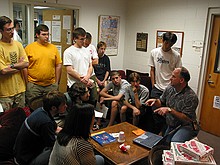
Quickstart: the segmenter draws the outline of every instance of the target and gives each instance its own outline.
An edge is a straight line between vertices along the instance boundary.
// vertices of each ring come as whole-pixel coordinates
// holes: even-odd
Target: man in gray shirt
[[[112,101],[111,106],[111,113],[110,120],[108,126],[114,125],[113,124],[118,112],[120,109],[124,111],[125,110],[126,112],[127,106],[123,105],[123,100],[126,88],[129,84],[126,80],[122,79],[119,73],[120,72],[114,71],[112,72],[111,73],[111,81],[106,87],[101,90],[100,95],[101,96],[100,101],[101,105],[103,102],[103,101],[110,100]],[[108,92],[111,88],[112,89],[113,95],[108,94]]]
[[[125,99],[124,103],[128,108],[128,110],[132,110],[133,120],[133,125],[135,125],[137,126],[139,122],[139,115],[143,113],[144,111],[145,103],[149,96],[149,92],[148,88],[143,85],[139,84],[141,79],[139,74],[135,72],[134,72],[129,75],[129,80],[130,84],[131,85],[127,86],[125,93]],[[124,121],[126,121],[126,111],[121,110],[120,115],[122,123]]]

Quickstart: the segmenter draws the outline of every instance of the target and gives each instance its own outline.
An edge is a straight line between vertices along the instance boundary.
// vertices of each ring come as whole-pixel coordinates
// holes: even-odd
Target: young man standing
[[[50,43],[49,42],[49,29],[46,25],[40,24],[36,29],[36,33],[37,41],[30,44],[25,48],[29,61],[29,66],[26,73],[25,74],[27,85],[26,97],[27,103],[33,98],[37,96],[42,96],[52,90],[57,90],[61,75],[62,67],[62,63],[60,55],[56,46]]]
[[[103,89],[107,84],[107,80],[108,80],[111,69],[110,64],[110,60],[108,56],[104,54],[107,46],[105,42],[101,41],[97,44],[97,48],[99,60],[98,65],[95,65],[94,68],[95,73],[96,77],[96,80],[98,84],[100,89]]]
[[[63,65],[66,66],[67,72],[67,83],[68,89],[76,82],[80,82],[84,83],[87,87],[91,87],[94,86],[94,82],[92,82],[90,78],[93,70],[91,57],[90,56],[87,51],[85,47],[83,47],[84,41],[86,38],[86,31],[82,28],[79,27],[74,30],[73,35],[74,40],[74,44],[68,48],[64,51],[64,60]]]
[[[167,32],[163,34],[163,43],[162,47],[156,48],[151,51],[151,54],[149,62],[149,66],[151,67],[150,74],[152,86],[151,94],[151,98],[158,98],[161,96],[163,92],[170,82],[170,79],[172,75],[172,71],[176,68],[182,66],[181,57],[178,52],[177,52],[171,48],[176,42],[177,41],[177,37],[174,33],[168,32]],[[154,113],[153,118],[154,116],[155,126],[155,133],[159,133],[159,132],[163,131],[166,124],[164,117],[162,117]],[[152,107],[153,111],[156,107]]]
[[[0,41],[0,106],[2,106],[3,110],[8,110],[12,108],[13,107],[24,107],[25,105],[25,84],[22,73],[24,68],[27,68],[29,64],[28,59],[22,45],[19,42],[12,39],[13,37],[14,31],[14,27],[13,23],[11,19],[5,16],[1,16],[0,19],[0,32],[2,36],[1,40]]]
[[[59,130],[56,123],[53,118],[53,117],[59,113],[64,113],[66,110],[66,99],[63,93],[56,91],[51,91],[43,97],[43,107],[37,109],[26,119],[21,127],[16,140],[14,150],[15,148],[15,157],[17,162],[21,165],[48,165],[50,154],[55,141],[56,130]]]
[[[139,115],[143,113],[145,108],[145,103],[149,96],[149,92],[148,88],[143,85],[139,84],[141,79],[139,74],[135,72],[134,72],[129,75],[129,80],[130,84],[126,89],[125,95],[125,99],[124,103],[128,108],[132,110],[133,120],[133,125],[137,126],[139,123]],[[126,111],[122,111],[122,109],[120,113],[122,122],[125,121],[126,121]]]
[[[92,61],[92,65],[93,67],[98,64],[98,56],[95,46],[91,44],[92,39],[92,35],[88,32],[86,32],[86,39],[84,41],[84,46],[86,49],[88,54],[89,54]],[[90,95],[89,102],[93,104],[95,106],[96,106],[97,100],[98,99],[97,86],[95,85],[93,88],[90,88]],[[96,83],[96,79],[95,75],[94,70],[93,70],[90,78]]]
[[[126,80],[122,79],[119,73],[120,72],[114,71],[112,72],[111,73],[111,82],[105,87],[101,90],[100,95],[101,96],[100,101],[101,105],[103,102],[104,101],[110,100],[112,101],[111,106],[111,113],[110,120],[108,126],[114,125],[113,124],[117,115],[118,111],[123,110],[121,111],[126,111],[127,108],[128,107],[123,104],[125,91],[126,88],[129,84]],[[112,89],[113,95],[108,94],[108,92],[111,88]]]

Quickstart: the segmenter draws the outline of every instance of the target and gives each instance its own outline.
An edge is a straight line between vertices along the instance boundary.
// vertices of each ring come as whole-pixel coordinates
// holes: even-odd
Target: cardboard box
[[[192,156],[182,151],[181,152],[180,146],[184,144],[185,143],[181,143],[171,142],[171,150],[174,156],[174,159],[175,165],[216,165],[216,163],[212,155],[211,154],[206,157],[201,159],[202,160],[198,160]]]
[[[214,151],[215,150],[211,147],[207,145],[193,139],[189,141],[187,141],[180,146],[180,150],[192,156],[198,160],[201,160],[210,155],[213,155]]]

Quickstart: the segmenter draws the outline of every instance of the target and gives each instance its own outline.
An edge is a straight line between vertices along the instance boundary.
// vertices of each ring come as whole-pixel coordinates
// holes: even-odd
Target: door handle
[[[209,73],[208,84],[214,84],[214,81],[211,80],[212,75],[210,74]]]
[[[208,80],[209,85],[210,84],[214,84],[214,81]]]

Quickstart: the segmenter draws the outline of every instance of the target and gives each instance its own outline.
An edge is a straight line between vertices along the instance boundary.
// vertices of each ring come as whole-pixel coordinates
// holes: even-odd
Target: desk
[[[147,161],[147,158],[150,150],[135,144],[134,144],[132,140],[138,136],[131,132],[139,128],[126,122],[122,122],[124,123],[117,124],[109,127],[104,128],[94,132],[95,133],[96,132],[105,131],[109,133],[117,133],[121,131],[124,131],[125,135],[125,144],[131,146],[130,150],[129,150],[126,152],[122,152],[119,148],[120,143],[117,142],[117,139],[115,142],[102,146],[100,145],[92,139],[90,139],[90,141],[96,151],[102,155],[105,159],[111,163],[109,164],[114,164],[125,163],[126,165],[129,164],[133,164],[144,159]]]

